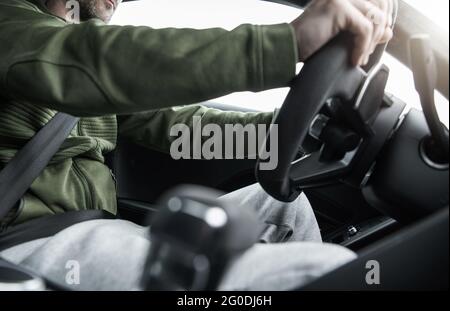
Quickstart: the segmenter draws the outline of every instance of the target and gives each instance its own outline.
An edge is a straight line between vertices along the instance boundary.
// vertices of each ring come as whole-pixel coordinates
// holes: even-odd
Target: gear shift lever
[[[216,289],[227,265],[234,257],[253,245],[257,240],[260,232],[256,214],[250,211],[217,199],[220,193],[207,188],[196,186],[181,186],[164,195],[160,203],[161,208],[154,217],[150,228],[151,246],[142,281],[143,288],[147,290],[212,290]]]

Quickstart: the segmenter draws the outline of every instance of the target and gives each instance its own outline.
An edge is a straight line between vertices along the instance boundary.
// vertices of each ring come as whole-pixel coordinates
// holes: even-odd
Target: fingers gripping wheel
[[[324,185],[334,182],[348,173],[354,160],[358,157],[365,140],[374,134],[371,127],[382,105],[385,88],[389,73],[388,68],[379,62],[386,46],[380,46],[373,55],[370,64],[374,64],[367,72],[361,68],[353,67],[350,62],[350,49],[353,45],[353,36],[348,33],[341,33],[307,61],[298,76],[292,81],[291,89],[276,118],[273,126],[269,129],[266,140],[278,139],[278,164],[274,170],[264,170],[264,161],[259,159],[256,168],[256,177],[261,186],[272,196],[281,201],[290,202],[296,199],[303,189]],[[312,150],[307,150],[307,156],[296,158],[300,150],[304,149],[304,143],[314,141]]]

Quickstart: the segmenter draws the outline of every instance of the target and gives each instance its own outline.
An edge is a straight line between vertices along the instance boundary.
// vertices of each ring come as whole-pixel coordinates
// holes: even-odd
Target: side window
[[[230,30],[244,23],[261,24],[273,24],[290,22],[303,12],[299,9],[279,4],[258,0],[147,0],[145,1],[127,2],[120,5],[110,24],[125,25],[133,25],[137,26],[144,25],[156,28],[175,27],[179,28],[186,27],[200,29],[219,27]],[[265,111],[272,111],[276,107],[280,107],[289,90],[285,88],[272,90],[258,93],[245,92],[237,93],[212,100],[215,102]]]
[[[202,29],[214,27],[219,27],[230,30],[244,23],[263,24],[273,24],[286,22],[290,22],[300,14],[301,10],[291,7],[266,1],[256,0],[147,0],[143,1],[134,1],[123,3],[119,6],[110,24],[125,25],[144,25],[156,28],[173,27],[180,28],[185,27],[198,29]]]
[[[409,107],[421,110],[421,106],[419,96],[415,89],[413,75],[411,70],[396,59],[388,54],[384,56],[383,62],[390,68],[390,74],[387,86],[386,91],[393,94],[408,104]],[[437,91],[435,94],[436,106],[442,123],[449,127],[449,101]]]
[[[230,30],[243,23],[264,24],[271,24],[289,22],[301,14],[301,10],[287,6],[259,0],[149,0],[123,3],[122,2],[110,24],[125,25],[143,25],[155,28],[175,27],[179,28],[184,27],[203,29],[213,27],[221,27]],[[257,93],[247,92],[236,93],[212,100],[215,102],[265,111],[270,111],[282,105],[283,101],[289,90],[286,87]],[[415,90],[411,71],[390,55],[385,55],[384,62],[392,69],[386,90],[398,97],[414,108],[420,109],[420,102]],[[436,102],[442,122],[449,127],[449,102],[441,95],[436,93]],[[439,8],[439,5],[422,4],[423,0],[406,0],[413,5],[419,5],[430,8]],[[447,26],[448,33],[448,10],[441,10],[440,21]],[[448,7],[448,0],[431,0],[441,2]]]

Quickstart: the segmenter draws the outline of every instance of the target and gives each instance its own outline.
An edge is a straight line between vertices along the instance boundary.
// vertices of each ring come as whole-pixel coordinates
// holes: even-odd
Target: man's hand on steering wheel
[[[352,55],[352,61],[355,66],[360,65],[365,65],[369,62],[369,57],[374,51],[377,45],[388,42],[393,37],[392,24],[392,16],[393,4],[391,0],[314,0],[305,10],[303,14],[291,23],[295,31],[298,44],[299,57],[299,61],[303,62],[305,61],[339,33],[343,31],[348,31],[355,35],[355,43]]]

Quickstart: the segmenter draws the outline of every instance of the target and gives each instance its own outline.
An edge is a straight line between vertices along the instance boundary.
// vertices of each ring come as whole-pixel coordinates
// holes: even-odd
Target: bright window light
[[[436,24],[449,34],[449,0],[426,0],[428,1],[420,0],[404,0],[409,4],[415,8],[423,14],[429,18]]]
[[[185,27],[199,29],[215,27],[220,27],[230,30],[243,23],[262,24],[273,24],[291,21],[301,14],[301,10],[287,6],[259,0],[143,0],[120,4],[110,24],[123,25],[148,26],[154,28],[176,27],[181,28]],[[281,106],[289,90],[284,88],[255,93],[249,92],[236,93],[212,100],[214,102],[264,111],[271,111],[275,108]],[[420,104],[418,96],[415,90],[411,71],[390,55],[385,55],[384,62],[392,69],[386,90],[404,101],[411,107],[420,109]],[[449,0],[406,0],[424,14],[430,17],[448,33],[448,14]],[[436,102],[442,122],[449,127],[449,101],[436,92]]]

